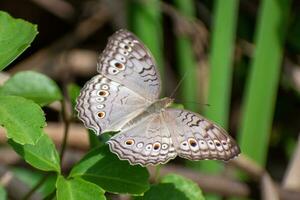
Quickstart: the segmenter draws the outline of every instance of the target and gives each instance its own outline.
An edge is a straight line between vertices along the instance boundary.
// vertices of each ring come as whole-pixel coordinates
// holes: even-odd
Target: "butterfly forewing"
[[[145,99],[126,87],[101,75],[97,75],[87,82],[83,88],[77,100],[76,110],[78,111],[78,116],[84,123],[87,128],[95,130],[96,135],[106,131],[118,131],[122,125],[132,117],[143,111],[145,107],[151,103],[145,100]]]
[[[127,87],[133,90],[137,93],[145,97],[145,98],[153,101],[159,97],[161,84],[160,80],[160,76],[158,71],[154,60],[150,52],[137,37],[133,34],[125,30],[118,30],[115,34],[111,36],[107,45],[105,49],[99,58],[97,71],[114,81],[124,84]]]

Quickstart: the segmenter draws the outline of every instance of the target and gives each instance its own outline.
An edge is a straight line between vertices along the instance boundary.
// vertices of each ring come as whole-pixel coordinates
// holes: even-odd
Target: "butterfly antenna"
[[[183,81],[186,77],[187,75],[187,71],[186,71],[182,78],[177,85],[171,94],[170,97],[171,99],[175,94],[176,92],[179,88],[183,82]]]

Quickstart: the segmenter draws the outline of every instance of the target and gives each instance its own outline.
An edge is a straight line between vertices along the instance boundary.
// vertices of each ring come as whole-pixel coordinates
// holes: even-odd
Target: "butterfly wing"
[[[124,86],[101,75],[97,75],[87,82],[83,88],[77,100],[76,110],[78,111],[78,116],[84,123],[87,128],[92,129],[98,134],[108,131],[118,131],[122,125],[126,123],[130,118],[138,114],[144,110],[150,103],[143,97],[131,90]]]
[[[190,111],[177,109],[168,108],[163,114],[169,131],[170,131],[175,147],[179,156],[187,159],[194,160],[211,159],[215,159],[227,161],[237,156],[240,152],[240,150],[233,138],[228,135],[225,130],[198,114],[194,113]]]
[[[130,32],[126,30],[120,30],[111,36],[105,49],[99,58],[97,70],[100,74],[104,75],[110,79],[117,82],[122,84],[149,100],[154,100],[158,98],[160,93],[160,87],[161,85],[159,72],[156,68],[155,62],[150,52],[144,45],[135,35]]]
[[[119,133],[112,137],[108,142],[110,149],[113,153],[117,154],[119,158],[123,160],[128,160],[132,164],[140,164],[141,166],[152,165],[160,164],[165,163],[169,160],[175,158],[177,155],[176,151],[172,142],[172,138],[159,113],[149,114],[145,113],[140,116],[138,121],[133,123],[131,122]]]

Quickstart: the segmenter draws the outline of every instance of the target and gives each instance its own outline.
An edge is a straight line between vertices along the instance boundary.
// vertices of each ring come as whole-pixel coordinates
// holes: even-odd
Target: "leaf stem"
[[[47,174],[39,180],[37,184],[32,188],[31,189],[24,197],[23,200],[31,199],[29,198],[43,185],[48,178],[50,174],[49,173]]]
[[[162,165],[157,165],[156,168],[155,172],[154,181],[156,183],[158,183],[160,175],[160,172]]]
[[[62,166],[62,162],[66,147],[67,143],[68,133],[69,131],[70,119],[67,114],[66,107],[66,101],[64,98],[61,102],[62,108],[62,113],[61,111],[62,117],[62,119],[64,123],[64,135],[62,144],[60,152],[60,160]]]

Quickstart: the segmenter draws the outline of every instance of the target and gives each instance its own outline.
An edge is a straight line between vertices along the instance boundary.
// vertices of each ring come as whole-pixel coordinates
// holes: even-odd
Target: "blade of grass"
[[[210,64],[210,68],[208,96],[208,102],[211,106],[206,108],[205,113],[206,117],[214,121],[227,130],[228,123],[230,103],[233,61],[234,46],[238,9],[239,0],[229,0],[225,1],[217,0],[214,6],[214,17],[211,42],[211,47],[209,60]],[[212,173],[216,173],[223,170],[223,165],[215,161],[205,161],[207,162],[202,162],[200,166],[202,170]],[[214,195],[208,195],[208,199],[219,199],[221,198]]]
[[[280,71],[282,59],[283,44],[285,39],[285,34],[287,26],[289,13],[291,4],[291,0],[264,0],[261,5],[255,41],[256,47],[251,66],[251,70],[246,90],[241,127],[239,138],[239,142],[243,153],[247,155],[256,161],[261,165],[264,166],[266,162],[268,146],[268,142],[271,131],[272,121]]]
[[[163,33],[161,17],[160,4],[160,0],[149,0],[145,1],[141,0],[136,0],[132,1],[129,1],[127,7],[128,5],[128,14],[129,12],[128,21],[129,27],[145,44],[149,48],[155,59],[161,75],[162,81],[164,80],[163,59]]]
[[[205,114],[208,118],[214,121],[226,129],[228,126],[228,120],[230,104],[231,87],[233,63],[233,54],[237,19],[238,5],[238,0],[232,0],[224,1],[218,0],[215,1],[214,14],[214,19],[212,33],[212,42],[209,59],[210,63],[210,75],[209,79],[208,102],[211,106],[207,107]],[[224,167],[219,162],[209,161],[202,164],[202,169],[206,171],[215,172],[219,171]]]
[[[183,102],[189,102],[193,101],[197,102],[197,77],[196,66],[197,68],[195,57],[192,46],[191,41],[189,37],[184,35],[180,35],[176,37],[176,56],[180,77],[183,78],[187,72],[187,77],[183,80],[181,88],[181,94]],[[182,15],[188,18],[191,18],[195,17],[195,6],[193,0],[184,0],[186,1],[178,0],[174,0],[175,5]],[[197,111],[197,104],[186,104],[185,107],[190,110]]]

